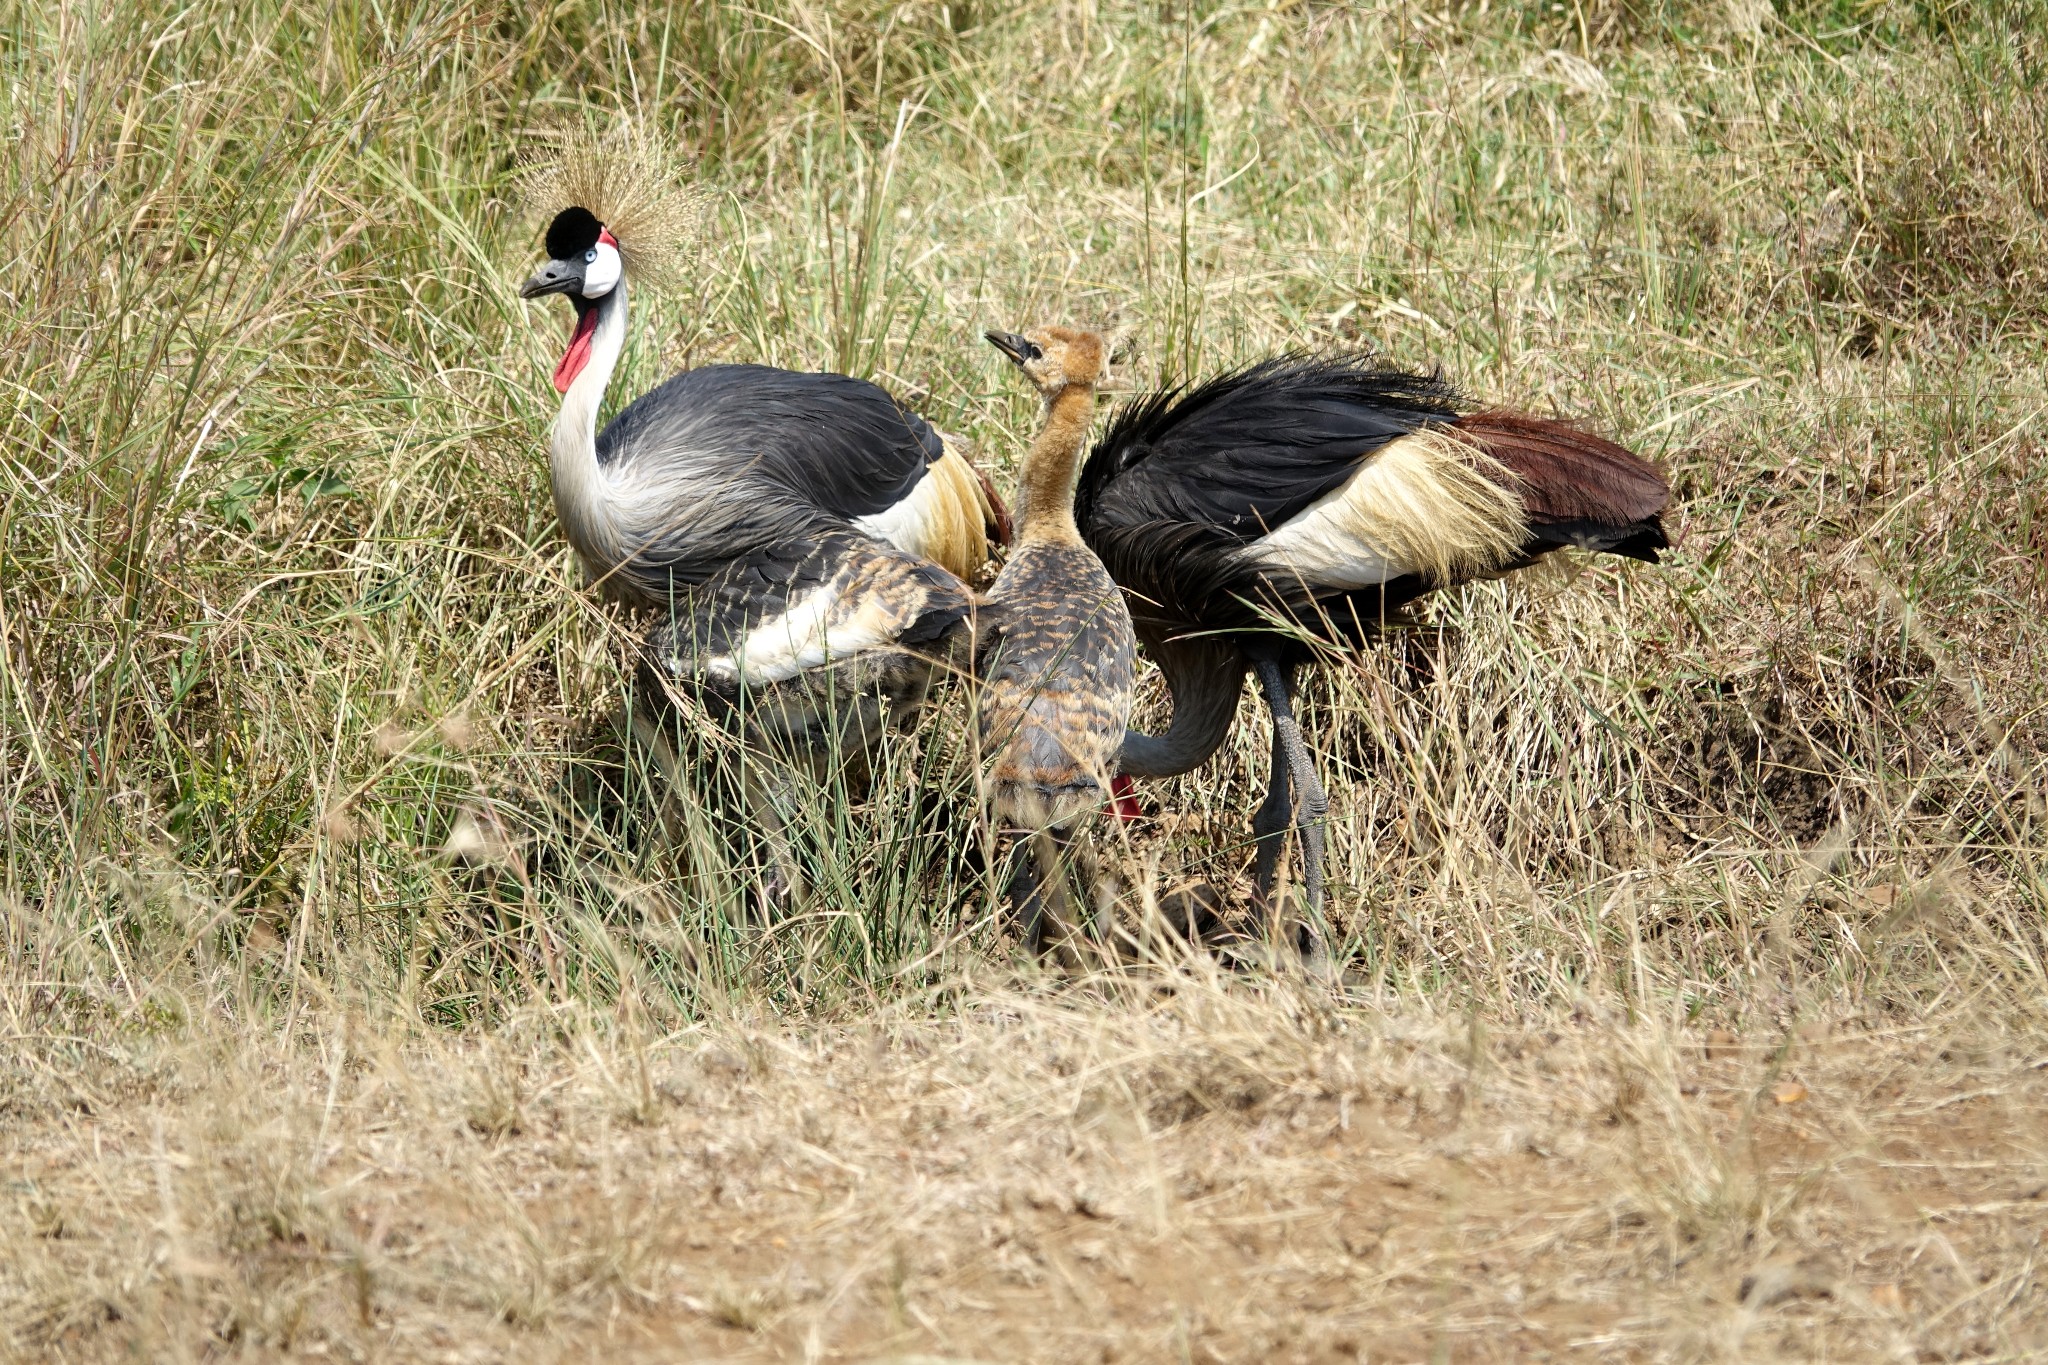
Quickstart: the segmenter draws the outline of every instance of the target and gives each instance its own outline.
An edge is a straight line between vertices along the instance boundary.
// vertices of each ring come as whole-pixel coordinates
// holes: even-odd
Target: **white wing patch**
[[[925,609],[930,593],[892,559],[857,556],[828,581],[774,616],[764,618],[747,632],[738,650],[706,659],[703,668],[708,675],[757,687],[788,680],[802,673],[880,647],[894,646],[902,632]]]
[[[785,613],[764,619],[746,634],[738,651],[709,658],[703,667],[710,675],[759,685],[782,681],[835,659],[886,641],[887,636],[835,627],[833,615],[841,600],[841,582],[836,578],[791,605]]]
[[[1250,551],[1267,564],[1295,572],[1313,586],[1344,590],[1364,588],[1413,574],[1439,585],[1496,570],[1515,560],[1527,538],[1526,513],[1513,488],[1515,476],[1477,448],[1443,428],[1426,428],[1388,444],[1375,453],[1351,479],[1251,545]]]
[[[946,452],[933,464],[905,498],[878,513],[854,520],[855,527],[908,553],[933,560],[956,576],[967,580],[979,572],[989,556],[985,526],[988,512],[978,481],[953,439],[942,436]]]
[[[903,499],[877,513],[854,519],[854,525],[860,530],[910,553],[926,557],[924,546],[930,532],[936,504],[943,502],[943,493],[928,467],[924,475]]]

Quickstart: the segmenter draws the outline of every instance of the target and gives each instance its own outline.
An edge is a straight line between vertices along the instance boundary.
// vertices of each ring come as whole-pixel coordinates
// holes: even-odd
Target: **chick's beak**
[[[1024,337],[1014,333],[990,330],[985,333],[985,339],[1011,359],[1020,364],[1025,361],[1029,353],[1029,344]]]
[[[522,299],[532,299],[555,293],[570,293],[580,290],[583,272],[569,261],[551,260],[535,273],[520,287],[519,294]]]

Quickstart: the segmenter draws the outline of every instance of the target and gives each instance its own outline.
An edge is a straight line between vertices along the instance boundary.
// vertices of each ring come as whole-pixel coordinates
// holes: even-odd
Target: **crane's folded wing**
[[[1077,521],[1092,541],[1091,529],[1148,522],[1186,522],[1211,526],[1248,542],[1280,526],[1345,483],[1376,450],[1428,423],[1450,421],[1458,415],[1456,391],[1439,379],[1385,369],[1360,356],[1284,356],[1223,375],[1189,390],[1167,390],[1122,408],[1088,456],[1076,492]]]
[[[958,580],[938,566],[856,533],[841,533],[823,541],[765,546],[732,561],[712,579],[674,595],[670,620],[657,632],[656,652],[673,675],[700,675],[724,684],[762,687],[878,649],[939,652],[944,642],[971,614],[971,594]]]
[[[679,494],[726,500],[733,496],[798,495],[810,506],[845,519],[877,515],[905,499],[945,451],[937,431],[878,385],[846,375],[791,371],[756,365],[716,365],[683,371],[634,401],[609,423],[597,441],[599,461],[626,477],[636,464],[651,478],[676,486]]]

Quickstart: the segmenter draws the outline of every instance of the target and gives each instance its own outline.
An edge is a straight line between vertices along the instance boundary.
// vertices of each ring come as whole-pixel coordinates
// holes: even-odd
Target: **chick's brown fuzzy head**
[[[986,332],[986,339],[1013,362],[1048,402],[1071,385],[1098,386],[1106,379],[1109,349],[1102,335],[1086,330],[1055,326],[1035,329],[1021,334],[997,331]]]

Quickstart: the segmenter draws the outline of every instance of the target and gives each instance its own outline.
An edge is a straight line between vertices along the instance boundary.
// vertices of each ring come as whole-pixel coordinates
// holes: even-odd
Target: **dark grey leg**
[[[756,894],[761,929],[768,927],[785,913],[800,907],[806,899],[806,883],[789,834],[789,822],[783,815],[784,806],[793,807],[796,798],[794,776],[786,770],[770,767],[768,762],[757,758],[746,769],[745,786],[748,812],[763,843],[769,866]]]
[[[1324,876],[1324,824],[1328,807],[1328,796],[1320,781],[1293,712],[1288,672],[1272,659],[1253,660],[1272,717],[1277,746],[1285,752],[1292,778],[1302,800],[1295,822],[1301,837],[1304,865],[1304,889],[1312,922],[1321,924]]]
[[[1042,956],[1049,948],[1064,966],[1077,970],[1082,966],[1075,943],[1066,882],[1067,839],[1057,830],[1040,830],[1020,837],[1012,848],[1013,865],[1005,896],[1020,925],[1023,941],[1034,956]]]
[[[1252,827],[1255,838],[1254,891],[1262,908],[1270,903],[1280,858],[1285,848],[1285,836],[1293,821],[1293,799],[1289,771],[1289,757],[1280,727],[1276,724],[1273,732],[1268,787],[1264,800],[1253,816]]]
[[[1032,838],[1028,835],[1015,839],[1010,848],[1010,873],[1005,886],[1004,899],[1017,924],[1022,943],[1034,957],[1043,949],[1046,916],[1045,891]]]
[[[1085,969],[1073,906],[1069,893],[1070,838],[1066,832],[1054,829],[1044,829],[1033,835],[1031,840],[1040,874],[1045,913],[1042,921],[1045,931],[1040,944],[1042,950],[1048,948],[1063,968],[1077,972]]]

